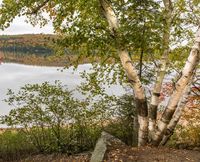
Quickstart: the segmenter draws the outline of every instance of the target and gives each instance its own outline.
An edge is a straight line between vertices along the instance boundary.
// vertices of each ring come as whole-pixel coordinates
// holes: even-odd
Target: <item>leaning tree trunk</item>
[[[165,130],[164,135],[160,144],[161,145],[165,145],[169,139],[173,134],[176,126],[179,121],[183,111],[184,111],[185,108],[188,101],[188,97],[191,91],[191,85],[192,81],[187,88],[185,90],[184,95],[183,95],[179,104],[170,122],[167,127],[166,132]]]
[[[172,12],[173,10],[171,0],[163,0],[165,8],[164,11],[164,19],[163,40],[163,52],[161,60],[157,69],[158,72],[157,73],[155,84],[153,90],[149,108],[149,136],[151,140],[151,137],[155,132],[157,116],[157,110],[159,103],[159,99],[162,86],[167,67],[169,51],[170,38],[170,34],[172,19]]]
[[[185,65],[182,71],[182,74],[180,78],[177,82],[175,86],[175,89],[172,94],[169,101],[167,106],[164,112],[163,113],[161,118],[158,123],[158,130],[157,128],[155,135],[154,133],[152,144],[157,146],[158,145],[159,145],[170,121],[171,120],[174,113],[183,94],[189,83],[192,78],[193,74],[195,71],[199,62],[200,58],[200,28],[197,32],[194,45],[192,48],[192,49]]]
[[[133,88],[136,100],[136,106],[138,113],[138,121],[139,125],[138,138],[138,146],[146,145],[148,141],[148,112],[146,96],[140,80],[136,70],[127,51],[119,41],[118,34],[122,34],[117,32],[119,25],[117,17],[112,7],[110,2],[107,0],[100,0],[100,2],[104,15],[106,18],[109,24],[110,31],[118,45],[117,49],[118,49],[119,56],[123,67],[127,75],[132,87]]]

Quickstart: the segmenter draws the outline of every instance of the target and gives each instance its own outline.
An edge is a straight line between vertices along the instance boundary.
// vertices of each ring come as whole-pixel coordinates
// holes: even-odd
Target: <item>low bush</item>
[[[179,125],[177,126],[173,135],[168,143],[169,146],[177,147],[182,148],[189,148],[199,147],[200,149],[200,110],[198,109],[187,109],[183,115],[181,119],[181,121]],[[182,124],[185,123],[184,125]]]
[[[138,127],[137,122],[136,109],[134,101],[132,96],[127,94],[120,97],[116,100],[116,103],[115,112],[113,112],[113,119],[110,119],[108,125],[104,128],[105,130],[106,131],[122,140],[122,141],[128,145],[135,146],[137,146],[137,131]]]
[[[98,125],[100,119],[98,109],[88,109],[88,101],[81,101],[76,99],[72,97],[72,92],[67,90],[60,82],[56,81],[54,85],[52,85],[46,82],[40,85],[36,84],[32,85],[27,85],[21,88],[21,90],[16,94],[10,90],[8,92],[8,99],[5,100],[11,105],[16,105],[16,108],[11,110],[9,114],[1,117],[1,123],[6,124],[14,128],[17,127],[21,127],[28,141],[36,148],[38,152],[43,153],[48,153],[57,152],[61,153],[66,152],[70,154],[72,153],[76,153],[91,149],[94,145],[98,136],[100,131],[100,127]]]

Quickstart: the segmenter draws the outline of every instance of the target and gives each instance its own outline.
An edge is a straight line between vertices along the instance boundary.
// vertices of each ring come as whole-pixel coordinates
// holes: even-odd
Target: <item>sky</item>
[[[26,18],[24,17],[17,17],[17,19],[16,17],[12,23],[11,23],[10,27],[4,30],[5,31],[0,30],[0,35],[8,35],[25,34],[35,34],[40,33],[49,34],[53,34],[53,27],[51,22],[50,22],[46,25],[44,27],[40,28],[39,25],[38,25],[34,27],[29,23],[27,23],[25,22]],[[0,0],[0,5],[2,2],[2,0]]]

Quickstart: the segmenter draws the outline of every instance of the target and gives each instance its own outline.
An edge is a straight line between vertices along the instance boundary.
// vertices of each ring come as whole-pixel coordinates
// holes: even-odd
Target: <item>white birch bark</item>
[[[138,113],[139,132],[138,133],[138,146],[146,145],[148,141],[148,111],[147,104],[146,100],[145,93],[135,67],[134,67],[126,49],[120,45],[120,44],[118,41],[119,47],[115,47],[118,49],[119,56],[123,67],[127,75],[135,94],[136,98],[136,106]],[[103,10],[104,15],[106,18],[109,24],[109,29],[110,27],[111,33],[115,36],[116,42],[118,39],[118,35],[117,31],[119,27],[119,25],[117,17],[109,1],[105,0],[100,0],[100,3]]]
[[[155,145],[159,145],[162,139],[162,137],[173,115],[182,96],[184,92],[185,88],[187,88],[188,84],[192,78],[193,74],[199,63],[200,57],[200,28],[197,32],[194,45],[192,48],[189,56],[182,71],[182,75],[176,84],[175,89],[172,94],[169,101],[167,106],[161,118],[158,123],[158,129],[157,129],[155,134],[153,137],[153,142],[151,142]]]
[[[173,136],[174,131],[176,126],[179,121],[183,111],[184,111],[185,108],[188,101],[188,97],[191,91],[191,85],[192,81],[186,89],[183,96],[182,97],[180,102],[170,122],[168,125],[163,137],[161,142],[160,145],[165,145],[171,136],[172,134]]]
[[[120,49],[119,54],[123,68],[124,68],[130,82],[135,94],[136,107],[138,112],[138,121],[139,125],[138,138],[138,145],[140,146],[145,145],[148,141],[148,111],[146,99],[144,90],[140,81],[136,70],[132,63],[127,51],[125,50],[121,50]]]
[[[151,98],[149,110],[149,136],[151,140],[151,137],[154,133],[156,126],[157,113],[157,109],[159,104],[159,99],[162,86],[167,67],[169,51],[170,38],[170,34],[172,19],[172,10],[173,12],[171,0],[163,0],[164,6],[165,6],[164,15],[164,22],[163,41],[163,52],[160,64],[159,65],[157,71],[157,75]]]

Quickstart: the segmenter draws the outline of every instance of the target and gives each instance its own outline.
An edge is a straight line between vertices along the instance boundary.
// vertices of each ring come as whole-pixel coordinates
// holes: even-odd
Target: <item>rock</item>
[[[107,146],[118,143],[118,144],[125,145],[123,142],[106,132],[102,132],[101,135],[101,136],[98,140],[94,150],[92,154],[92,156],[90,162],[102,162],[104,158],[104,156],[106,152],[108,147]]]

